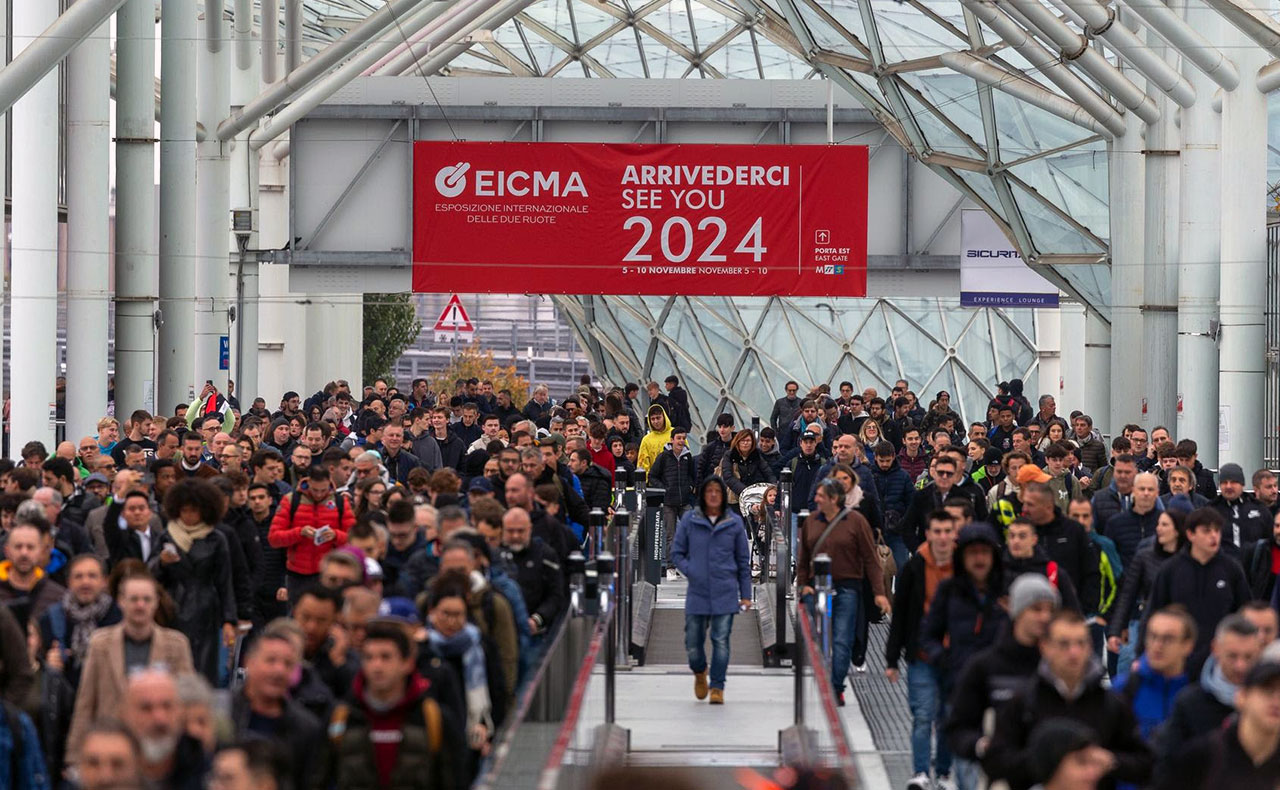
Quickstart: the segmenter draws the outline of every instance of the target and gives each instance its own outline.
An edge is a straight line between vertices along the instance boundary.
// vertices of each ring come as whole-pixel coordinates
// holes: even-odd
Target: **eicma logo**
[[[442,167],[435,176],[435,186],[438,192],[444,197],[451,198],[459,196],[466,189],[466,174],[471,167],[469,163],[460,162],[455,165]]]
[[[458,162],[457,164],[444,166],[436,173],[434,183],[439,194],[446,198],[454,198],[463,194],[468,189],[468,173],[472,174],[472,194],[478,197],[505,197],[546,196],[558,198],[576,196],[587,199],[588,193],[580,173],[574,170],[564,177],[559,171],[491,170],[473,170],[470,162]]]

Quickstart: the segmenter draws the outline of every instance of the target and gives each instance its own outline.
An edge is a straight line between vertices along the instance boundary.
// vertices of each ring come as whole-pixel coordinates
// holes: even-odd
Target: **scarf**
[[[194,542],[208,536],[212,531],[212,527],[202,522],[189,527],[179,520],[173,520],[168,523],[167,534],[184,554],[189,552]]]
[[[1237,687],[1226,679],[1215,658],[1210,655],[1203,667],[1200,678],[1201,687],[1222,704],[1226,706],[1234,707],[1234,698]]]
[[[64,595],[61,603],[71,626],[69,636],[70,645],[64,645],[77,660],[84,661],[90,639],[99,622],[111,607],[113,600],[109,594],[103,592],[88,604],[80,604],[69,590]]]
[[[448,638],[433,628],[428,629],[428,641],[436,653],[449,658],[461,656],[467,706],[467,723],[469,731],[475,724],[484,724],[492,730],[491,705],[488,692],[485,654],[479,629],[474,624],[468,623],[460,631]]]

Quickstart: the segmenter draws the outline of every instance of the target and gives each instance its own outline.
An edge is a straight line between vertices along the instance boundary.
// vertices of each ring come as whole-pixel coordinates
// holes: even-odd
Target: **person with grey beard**
[[[166,790],[202,790],[209,767],[209,759],[199,741],[184,733],[184,710],[180,700],[176,678],[165,667],[151,666],[134,674],[129,678],[121,713],[124,725],[138,740],[143,777],[154,787]]]

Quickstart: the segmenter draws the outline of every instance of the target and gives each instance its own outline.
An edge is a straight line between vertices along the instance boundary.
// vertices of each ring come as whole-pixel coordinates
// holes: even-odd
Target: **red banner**
[[[863,146],[640,145],[416,142],[415,149],[413,288],[415,292],[598,294],[776,295],[866,296],[868,155]]]

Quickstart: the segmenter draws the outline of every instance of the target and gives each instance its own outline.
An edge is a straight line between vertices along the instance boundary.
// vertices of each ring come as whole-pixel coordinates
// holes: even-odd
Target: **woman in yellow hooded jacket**
[[[649,431],[642,439],[638,453],[636,464],[637,468],[647,470],[651,468],[658,456],[664,449],[670,440],[673,427],[664,409],[660,406],[655,404],[650,407],[647,413]]]

